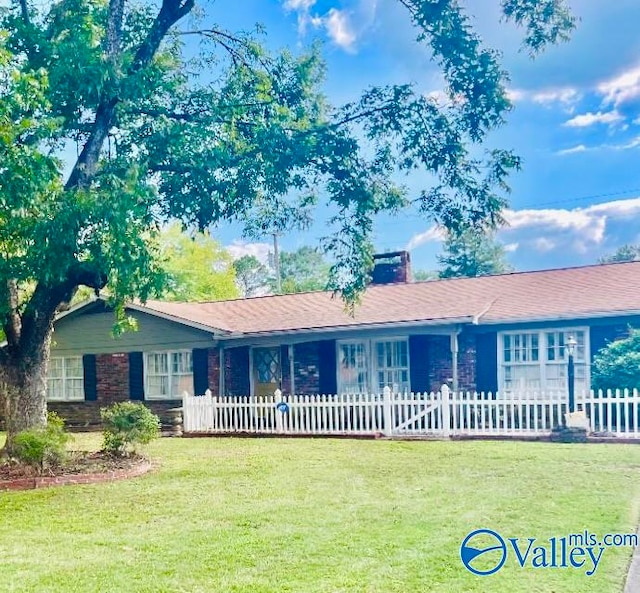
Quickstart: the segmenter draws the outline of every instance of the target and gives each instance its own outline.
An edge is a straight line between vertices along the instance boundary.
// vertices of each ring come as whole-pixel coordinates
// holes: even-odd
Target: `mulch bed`
[[[91,484],[135,477],[148,472],[152,467],[150,462],[144,457],[137,455],[126,457],[116,457],[100,452],[89,453],[83,452],[73,452],[66,463],[62,466],[48,469],[40,475],[31,467],[13,462],[6,462],[0,465],[0,490],[17,490],[30,489],[71,484]]]

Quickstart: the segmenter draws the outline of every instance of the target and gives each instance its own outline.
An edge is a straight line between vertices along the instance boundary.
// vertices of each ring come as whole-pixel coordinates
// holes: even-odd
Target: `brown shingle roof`
[[[475,278],[374,286],[368,288],[353,318],[345,312],[343,302],[326,291],[203,303],[170,303],[150,300],[144,307],[161,314],[185,320],[225,332],[246,334],[344,328],[360,325],[391,324],[422,322],[429,324],[476,321],[480,324],[536,320],[566,319],[640,312],[640,262],[626,263],[500,275]]]

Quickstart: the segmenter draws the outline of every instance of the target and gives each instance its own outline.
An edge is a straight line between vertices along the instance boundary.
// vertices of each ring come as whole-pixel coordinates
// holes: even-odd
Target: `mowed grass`
[[[640,446],[571,445],[505,442],[412,442],[227,438],[223,439],[163,439],[148,447],[147,453],[158,462],[158,468],[144,477],[105,485],[71,486],[36,491],[0,493],[0,591],[69,592],[297,592],[463,593],[470,592],[621,593],[632,549],[607,549],[594,577],[575,569],[521,569],[510,556],[502,570],[489,577],[476,577],[464,568],[459,557],[460,542],[473,528],[488,527],[507,537],[549,537],[588,530],[592,533],[633,532],[640,512]],[[98,446],[96,435],[76,436],[76,446]]]

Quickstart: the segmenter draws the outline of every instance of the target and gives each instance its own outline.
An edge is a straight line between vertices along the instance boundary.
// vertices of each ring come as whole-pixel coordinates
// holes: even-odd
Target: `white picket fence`
[[[469,435],[506,436],[545,436],[561,423],[568,408],[566,392],[536,392],[504,394],[453,392],[445,385],[438,393],[393,393],[388,387],[380,394],[300,395],[285,396],[279,391],[267,397],[249,397],[213,396],[209,391],[203,396],[183,395],[183,420],[185,433],[316,435],[366,435],[447,437]],[[576,410],[585,412],[592,432],[610,436],[640,438],[640,396],[637,390],[576,393]]]

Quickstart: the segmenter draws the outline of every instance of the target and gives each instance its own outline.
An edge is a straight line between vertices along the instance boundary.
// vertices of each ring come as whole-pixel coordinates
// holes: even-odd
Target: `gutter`
[[[300,328],[280,330],[272,330],[261,332],[252,332],[248,333],[240,332],[233,332],[217,337],[220,342],[244,339],[274,337],[293,335],[343,332],[356,331],[379,329],[399,329],[417,327],[439,327],[466,324],[471,324],[475,321],[473,316],[460,317],[438,320],[414,320],[403,322],[384,322],[364,324],[358,324],[335,326],[330,326],[307,328]]]
[[[572,320],[634,316],[640,316],[640,309],[638,310],[615,310],[587,312],[575,314],[560,314],[552,316],[528,317],[517,317],[489,320],[478,324],[480,325],[494,325],[519,324],[545,322],[551,322],[561,320]]]

